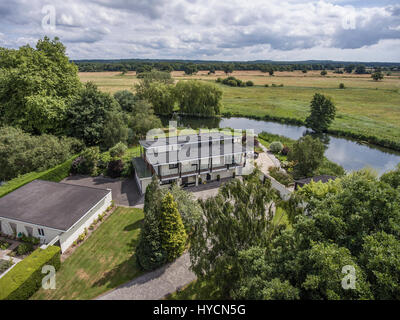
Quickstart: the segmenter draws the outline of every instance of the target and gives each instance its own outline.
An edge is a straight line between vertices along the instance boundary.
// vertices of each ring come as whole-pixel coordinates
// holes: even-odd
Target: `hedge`
[[[45,275],[41,273],[43,265],[52,265],[57,270],[59,270],[61,264],[60,257],[60,247],[54,246],[50,246],[45,250],[38,248],[32,254],[20,262],[0,279],[0,300],[26,300],[34,294],[42,285],[42,280]]]
[[[58,182],[62,180],[67,177],[68,177],[72,162],[78,156],[75,155],[63,163],[55,167],[42,172],[34,172],[28,173],[7,182],[2,186],[0,186],[0,198],[11,192],[34,180],[38,179],[51,181]]]

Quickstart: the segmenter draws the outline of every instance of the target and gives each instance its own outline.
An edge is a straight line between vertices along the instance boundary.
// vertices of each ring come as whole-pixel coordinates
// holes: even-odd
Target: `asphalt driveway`
[[[95,177],[86,176],[80,175],[74,175],[68,177],[62,181],[64,183],[83,186],[105,189],[112,189],[112,198],[115,202],[116,205],[123,206],[134,206],[139,203],[143,202],[143,197],[139,193],[137,185],[134,179],[115,179],[101,176]]]

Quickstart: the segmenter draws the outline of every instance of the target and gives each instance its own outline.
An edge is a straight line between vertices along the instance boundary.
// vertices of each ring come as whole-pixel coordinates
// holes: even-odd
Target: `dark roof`
[[[51,228],[66,231],[71,227],[110,192],[109,190],[95,188],[40,180],[35,180],[0,198],[0,217],[7,218]]]
[[[327,175],[319,175],[321,176],[310,177],[312,178],[307,178],[303,179],[295,180],[295,182],[302,185],[309,184],[311,181],[318,182],[320,181],[324,183],[328,182],[330,180],[335,180],[336,178],[335,176]]]
[[[154,138],[154,140],[140,140],[139,143],[145,148],[157,147],[165,145],[171,145],[191,143],[198,143],[198,141],[202,141],[219,140],[226,140],[231,139],[236,136],[222,132],[210,132],[206,133],[202,133],[185,135],[185,134],[163,138]]]
[[[152,173],[150,169],[147,166],[143,158],[139,157],[136,157],[132,159],[132,163],[135,169],[137,174],[140,179],[145,178],[152,177]]]

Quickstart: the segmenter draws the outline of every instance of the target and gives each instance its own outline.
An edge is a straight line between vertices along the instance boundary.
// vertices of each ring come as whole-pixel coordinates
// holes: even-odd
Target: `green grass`
[[[256,71],[235,71],[232,75],[241,80],[246,81],[250,80],[255,83],[255,87],[233,87],[217,84],[223,91],[222,112],[226,114],[274,120],[302,124],[309,113],[309,103],[316,92],[332,97],[337,109],[337,116],[330,129],[330,133],[367,141],[374,144],[400,150],[400,79],[398,75],[386,76],[383,81],[376,82],[371,79],[370,75],[345,74],[341,75],[330,72],[324,77],[313,71],[303,74],[299,71],[293,72],[276,72],[273,77]],[[98,73],[80,73],[81,81],[92,81],[99,85],[101,90],[108,92],[113,92],[124,89],[134,90],[133,86],[138,80],[132,72],[123,76],[117,72],[100,72]],[[218,77],[226,77],[221,71],[212,76],[203,71],[191,76],[184,75],[182,71],[172,73],[175,80],[198,79],[214,83]],[[344,83],[346,89],[338,89],[339,83]],[[278,85],[283,83],[284,87],[272,87],[273,82]],[[264,86],[269,83],[269,87]]]
[[[56,274],[57,290],[45,290],[41,289],[30,299],[92,299],[103,293],[131,280],[141,274],[141,272],[136,262],[135,249],[138,238],[143,217],[143,211],[140,209],[120,207],[106,219],[92,235],[69,257],[63,262],[60,269]]]
[[[62,180],[68,176],[72,162],[78,155],[75,155],[63,163],[53,168],[40,172],[33,172],[22,175],[7,182],[4,185],[0,186],[0,198],[13,191],[34,180],[39,179],[50,181],[58,182]]]

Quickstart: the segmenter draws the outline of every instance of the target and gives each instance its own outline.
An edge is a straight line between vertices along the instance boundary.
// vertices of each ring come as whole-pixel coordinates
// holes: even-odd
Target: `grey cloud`
[[[332,38],[331,46],[343,49],[353,49],[360,48],[364,46],[370,46],[376,44],[381,40],[390,39],[400,39],[400,30],[398,29],[400,26],[400,17],[393,17],[389,18],[375,15],[366,22],[359,18],[356,20],[355,29],[348,29],[338,28]]]
[[[318,44],[318,39],[313,37],[295,36],[288,36],[283,32],[279,34],[273,31],[265,30],[255,30],[252,32],[247,34],[243,32],[238,32],[231,36],[225,38],[217,47],[224,48],[234,48],[249,47],[259,45],[269,45],[273,49],[281,50],[285,51],[299,48],[304,49],[312,48],[314,46]]]
[[[161,18],[164,12],[163,9],[165,5],[170,1],[166,0],[138,0],[134,1],[126,0],[91,0],[92,2],[104,7],[121,10],[129,11],[138,14],[146,16],[152,19],[156,19]]]

